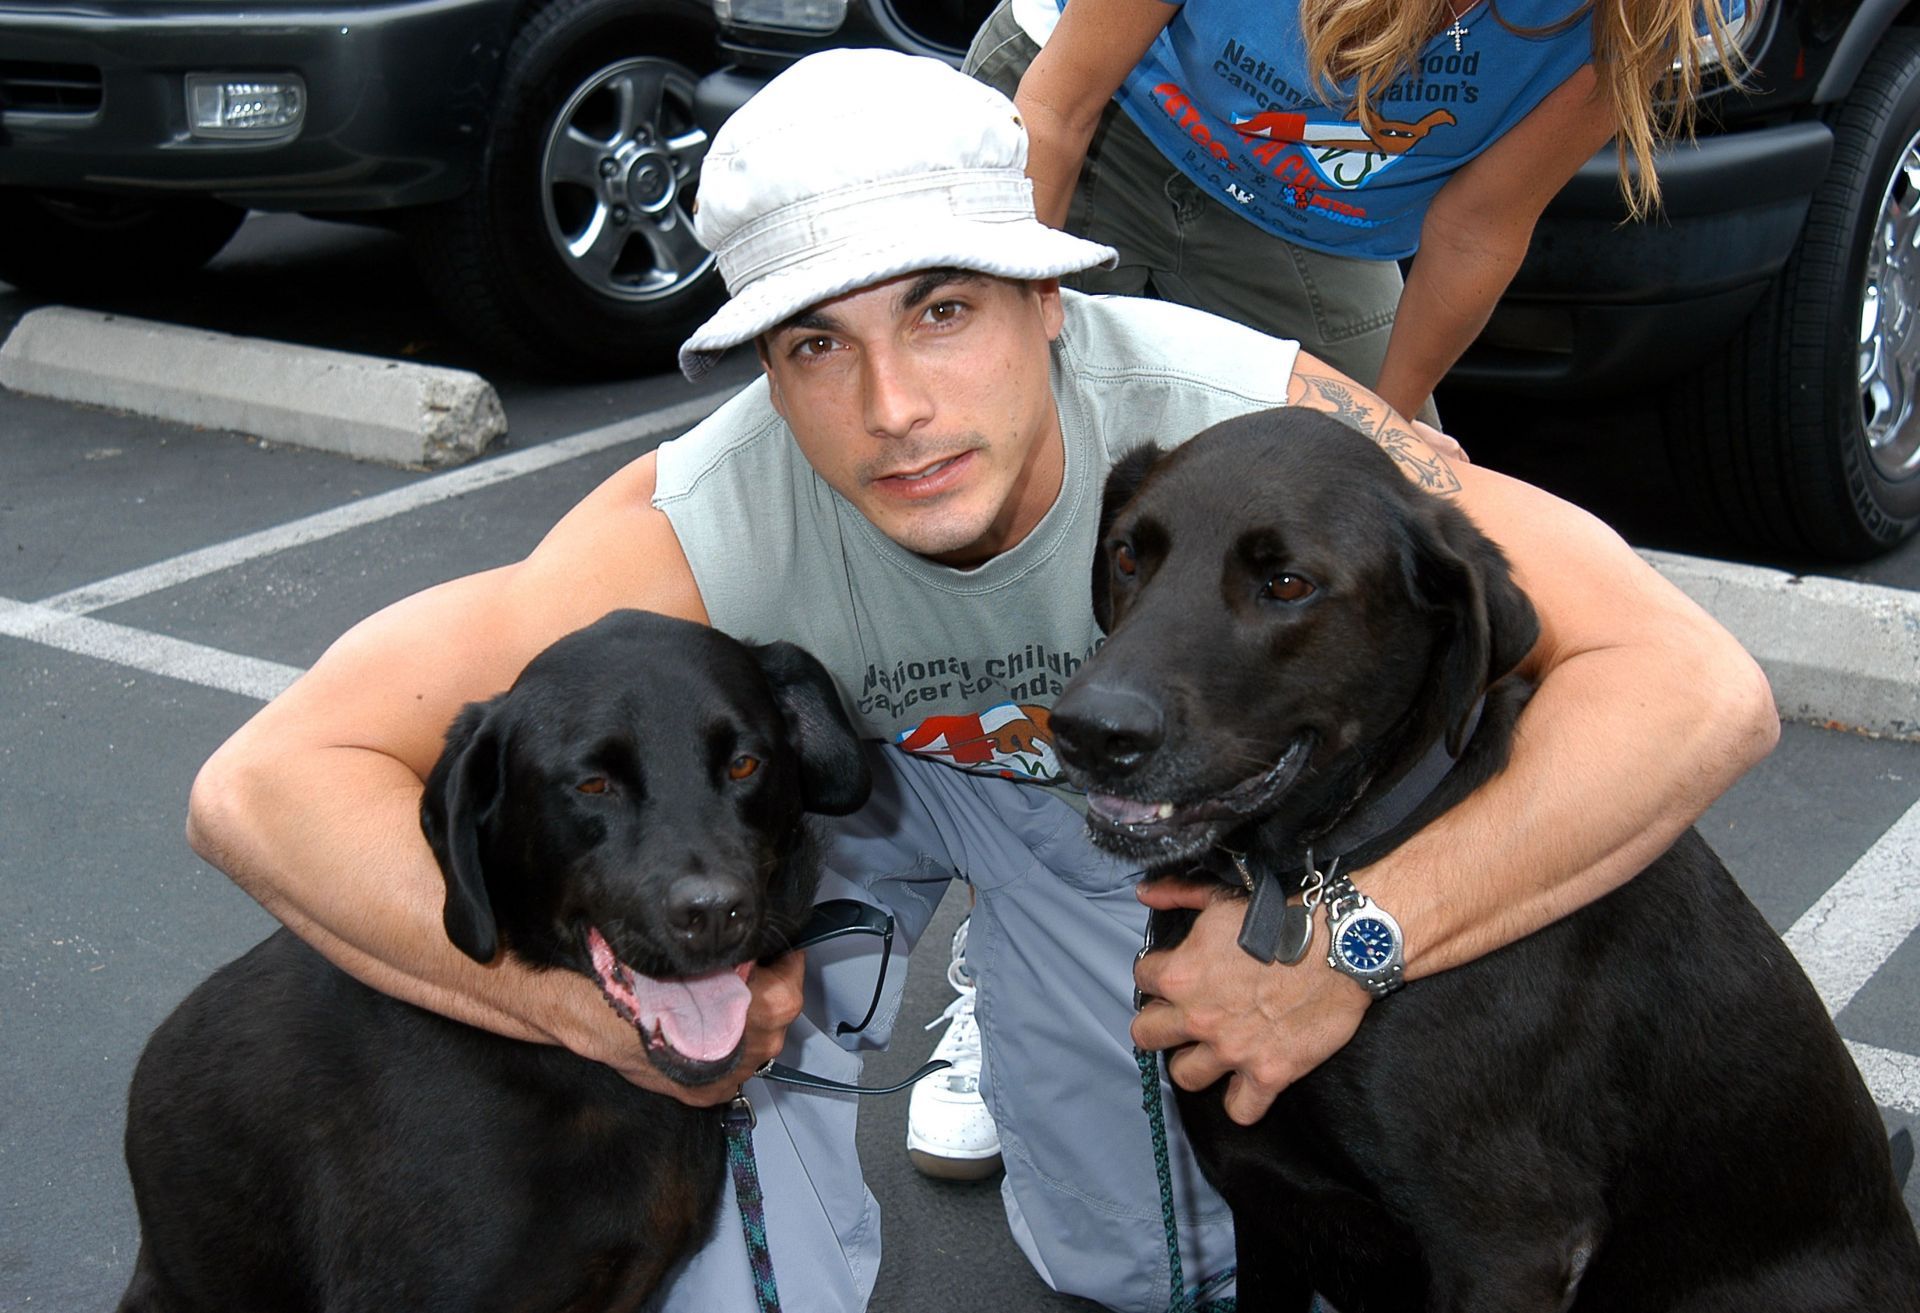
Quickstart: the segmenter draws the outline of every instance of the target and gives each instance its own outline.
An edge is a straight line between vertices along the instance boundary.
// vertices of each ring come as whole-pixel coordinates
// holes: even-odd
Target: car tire
[[[201,196],[151,198],[80,192],[48,192],[0,188],[0,231],[8,235],[0,245],[0,280],[40,296],[67,297],[142,290],[200,269],[224,247],[247,216],[244,209]]]
[[[1721,356],[1673,390],[1663,418],[1676,473],[1709,524],[1742,544],[1785,557],[1849,562],[1882,554],[1920,528],[1920,244],[1920,32],[1894,28],[1865,65],[1848,97],[1828,115],[1835,141],[1832,163],[1813,201],[1796,251],[1758,309]]]
[[[691,234],[692,199],[708,140],[691,115],[697,77],[717,64],[711,9],[693,0],[556,0],[535,12],[512,41],[476,184],[461,199],[414,214],[409,230],[428,283],[463,333],[503,359],[539,372],[576,378],[628,375],[669,367],[678,345],[725,297],[713,259]]]

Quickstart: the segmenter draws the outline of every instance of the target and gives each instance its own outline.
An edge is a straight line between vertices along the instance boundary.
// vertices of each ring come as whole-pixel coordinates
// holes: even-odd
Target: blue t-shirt
[[[1283,0],[1197,0],[1183,5],[1115,96],[1121,106],[1172,163],[1250,222],[1291,242],[1339,254],[1377,259],[1401,259],[1416,251],[1426,208],[1448,177],[1505,133],[1591,58],[1590,14],[1575,0],[1482,0],[1423,48],[1416,71],[1388,86],[1377,107],[1381,122],[1370,140],[1350,112],[1321,103],[1308,73],[1296,5]],[[1579,10],[1578,19],[1547,35],[1526,33],[1564,22]]]

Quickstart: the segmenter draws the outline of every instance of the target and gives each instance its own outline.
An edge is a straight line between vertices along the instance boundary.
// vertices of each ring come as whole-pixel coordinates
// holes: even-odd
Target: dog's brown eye
[[[760,768],[760,759],[749,754],[743,754],[733,759],[728,768],[729,778],[736,781],[745,779],[751,776]]]
[[[576,790],[584,794],[597,795],[606,793],[609,788],[609,781],[604,777],[591,777],[579,782],[576,786]]]
[[[1131,547],[1124,543],[1117,543],[1112,550],[1111,557],[1114,567],[1122,576],[1131,578],[1136,574],[1137,562]]]
[[[1316,591],[1315,584],[1299,575],[1280,573],[1269,578],[1263,590],[1263,595],[1274,600],[1285,602],[1298,602],[1304,600]]]

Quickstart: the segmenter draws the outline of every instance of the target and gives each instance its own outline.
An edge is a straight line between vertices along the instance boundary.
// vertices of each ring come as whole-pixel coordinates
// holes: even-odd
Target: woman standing
[[[1120,266],[1078,278],[1082,290],[1154,294],[1202,307],[1288,338],[1377,390],[1405,414],[1432,417],[1431,390],[1476,336],[1519,265],[1541,210],[1581,164],[1610,139],[1619,139],[1622,182],[1636,215],[1658,201],[1652,159],[1659,105],[1687,127],[1707,39],[1723,38],[1731,18],[1704,0],[1397,0],[1071,0],[1003,0],[968,52],[967,71],[1015,97],[1032,140],[1028,167],[1041,219],[1121,250]],[[1404,289],[1396,262],[1418,253]]]

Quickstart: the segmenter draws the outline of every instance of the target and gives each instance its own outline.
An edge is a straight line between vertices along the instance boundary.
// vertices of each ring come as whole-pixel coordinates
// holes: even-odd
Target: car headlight
[[[228,74],[188,73],[185,78],[189,130],[194,137],[222,139],[277,139],[297,136],[304,118],[306,93],[303,79],[293,74]]]
[[[847,12],[847,0],[714,0],[714,13],[722,25],[814,33],[828,33],[837,30],[844,20]]]

